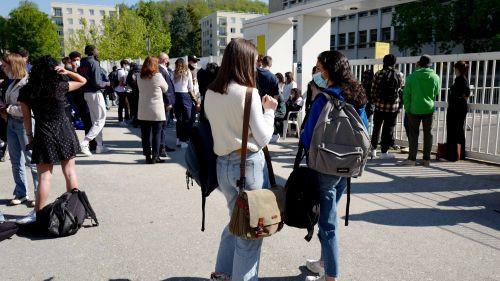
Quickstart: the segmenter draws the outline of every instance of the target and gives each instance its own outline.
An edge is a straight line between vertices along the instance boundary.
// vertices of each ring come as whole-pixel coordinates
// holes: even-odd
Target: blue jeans
[[[321,245],[321,259],[324,263],[325,272],[328,277],[339,277],[339,253],[337,237],[337,206],[347,186],[347,178],[319,173],[320,193],[320,213],[318,225],[319,225],[319,237]]]
[[[31,165],[31,151],[26,151],[25,149],[28,142],[28,138],[25,131],[23,121],[18,119],[8,118],[7,131],[8,149],[12,166],[12,171],[14,179],[16,185],[13,194],[15,197],[20,198],[27,196],[29,192],[28,183],[25,166],[28,166],[31,170],[34,186],[34,190],[36,195],[38,184],[37,170],[35,165]]]
[[[2,213],[0,211],[0,223],[4,222],[5,220],[5,219]]]
[[[222,273],[231,276],[233,281],[257,281],[261,249],[262,243],[262,239],[254,240],[246,240],[232,235],[229,230],[227,225],[222,232],[216,263],[215,272]],[[217,173],[219,185],[219,189],[226,198],[230,217],[239,192],[235,182],[240,179],[240,172],[239,168],[240,162],[240,157],[239,153],[234,152],[225,156],[219,156],[217,160]],[[252,190],[263,188],[264,182],[264,175],[265,159],[262,151],[251,153],[247,156],[246,167],[246,190]]]

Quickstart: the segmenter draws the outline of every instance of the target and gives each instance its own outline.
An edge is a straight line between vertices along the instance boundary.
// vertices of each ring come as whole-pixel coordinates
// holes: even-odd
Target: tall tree
[[[40,12],[34,3],[27,1],[23,1],[18,8],[11,11],[6,26],[6,36],[8,48],[12,50],[22,47],[30,52],[30,56],[35,59],[44,55],[51,55],[55,57],[60,57],[61,51],[56,25],[50,20],[47,14]]]
[[[3,56],[7,50],[7,37],[6,35],[7,21],[6,19],[0,16],[0,56]]]
[[[436,44],[441,52],[449,53],[457,44],[462,44],[466,52],[471,52],[494,51],[500,49],[500,28],[498,24],[495,20],[498,16],[499,11],[498,0],[454,0],[443,3],[438,0],[424,0],[404,4],[397,7],[392,22],[396,29],[398,38],[396,44],[401,50],[409,50],[411,54],[416,54],[420,53],[423,46],[432,43]]]
[[[150,43],[150,53],[154,54],[158,54],[160,52],[169,52],[171,45],[169,32],[167,23],[164,21],[161,13],[156,2],[144,2],[142,1],[137,4],[137,14],[142,18],[146,25],[147,33],[146,31],[146,36],[149,37]]]
[[[191,46],[189,46],[189,34],[193,29],[189,15],[187,9],[183,7],[178,7],[173,14],[173,18],[170,24],[170,32],[173,39],[173,43],[169,53],[173,57],[177,57],[184,56],[190,54]]]

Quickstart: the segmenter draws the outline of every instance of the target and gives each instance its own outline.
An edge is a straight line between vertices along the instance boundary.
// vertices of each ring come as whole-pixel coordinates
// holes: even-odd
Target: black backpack
[[[37,221],[42,221],[46,223],[47,229],[50,234],[57,237],[69,236],[76,233],[84,223],[85,219],[90,218],[94,227],[99,225],[98,221],[85,193],[77,189],[71,191],[63,194],[52,203],[44,207],[37,215]],[[43,214],[41,218],[39,218],[39,214]]]
[[[378,89],[378,97],[383,101],[387,103],[395,103],[398,98],[400,94],[401,82],[401,78],[399,74],[396,70],[392,69],[387,69],[383,74],[381,78],[380,86]]]
[[[300,143],[298,152],[295,161],[294,168],[285,185],[285,210],[284,221],[286,225],[293,227],[307,229],[308,233],[304,239],[309,242],[314,234],[314,227],[317,223],[319,218],[319,181],[317,172],[305,166],[300,166],[300,163],[303,159],[305,155],[303,146]]]
[[[118,73],[117,71],[112,71],[109,76],[110,77],[108,77],[112,88],[114,88],[118,86],[119,86]]]
[[[0,241],[6,240],[18,232],[18,228],[17,224],[13,222],[9,222],[5,221],[5,222],[0,223]]]
[[[193,127],[190,140],[185,153],[185,159],[187,168],[186,175],[186,181],[188,190],[190,184],[193,185],[193,179],[201,187],[202,205],[202,226],[201,231],[205,231],[205,209],[206,199],[218,186],[216,167],[217,156],[212,149],[214,144],[210,124],[208,120],[201,113],[200,120]]]

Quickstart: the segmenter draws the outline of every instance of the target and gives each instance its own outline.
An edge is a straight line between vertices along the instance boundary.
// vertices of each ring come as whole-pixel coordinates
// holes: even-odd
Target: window
[[[227,23],[227,19],[225,18],[220,18],[219,21],[219,25],[226,25]]]
[[[54,8],[53,10],[54,16],[61,17],[62,15],[62,9],[60,8]]]
[[[100,10],[100,15],[103,16],[105,15],[105,11],[104,10]]]
[[[62,29],[58,29],[60,30],[57,30],[57,34],[60,36],[64,36],[64,33]]]
[[[94,10],[92,9],[90,9],[89,12],[90,15],[94,15]]]
[[[382,8],[381,11],[383,13],[391,13],[393,11],[393,7],[385,7],[387,8]]]
[[[346,16],[342,16],[337,19],[340,21],[342,21],[346,20]]]
[[[63,25],[63,21],[62,18],[55,18],[54,21],[55,24],[59,26],[62,26]]]
[[[226,36],[227,34],[226,28],[224,27],[219,27],[219,35]]]
[[[112,17],[116,15],[116,12],[114,11],[110,11],[109,14],[110,17]]]
[[[330,40],[330,50],[335,50],[335,41],[336,37],[335,35],[331,35]]]
[[[66,8],[66,13],[68,14],[72,14],[72,8]]]
[[[224,47],[227,45],[227,41],[226,38],[220,38],[219,41],[220,42],[219,46]]]
[[[362,17],[367,17],[368,16],[368,12],[363,12],[359,13],[359,15],[360,19]]]
[[[356,33],[354,32],[349,32],[348,35],[348,49],[354,49],[355,47],[355,37]]]
[[[391,40],[391,27],[386,27],[388,28],[382,28],[381,31],[381,41],[386,42],[390,42]]]
[[[353,15],[349,15],[348,18],[349,19],[355,19],[356,15],[357,14],[351,14]]]
[[[235,24],[236,22],[236,18],[235,17],[231,17],[231,23]]]
[[[374,10],[372,10],[368,13],[371,15],[378,15],[378,10],[376,9]]]
[[[359,31],[358,44],[359,48],[364,48],[368,47],[367,44],[367,30],[363,30],[365,31]]]
[[[82,9],[78,9],[78,13],[79,15],[83,15],[84,14],[84,10]]]
[[[236,33],[236,28],[232,28],[230,29],[231,33]]]
[[[342,33],[344,34],[339,34],[338,50],[342,50],[345,49],[346,45],[346,33]]]
[[[68,34],[70,34],[70,35],[74,34],[74,29],[68,29]]]
[[[69,18],[68,20],[68,24],[73,25],[73,23],[74,23],[72,18]]]
[[[370,47],[374,47],[375,45],[376,40],[377,42],[377,29],[371,29],[370,32]]]
[[[91,19],[90,21],[90,25],[95,25],[95,23],[96,25],[95,20]]]

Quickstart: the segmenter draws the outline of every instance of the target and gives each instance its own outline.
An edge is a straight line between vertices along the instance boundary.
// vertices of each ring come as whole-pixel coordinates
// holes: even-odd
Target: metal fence
[[[448,93],[455,77],[453,68],[454,62],[461,60],[469,62],[469,71],[468,76],[471,89],[471,96],[469,100],[470,109],[466,121],[466,151],[469,158],[500,163],[500,63],[500,52],[493,52],[489,53],[482,53],[447,55],[437,55],[432,57],[433,68],[441,80],[441,93],[436,100],[433,128],[434,139],[432,148],[436,149],[438,143],[446,143],[446,117]],[[360,81],[363,72],[373,67],[375,71],[381,67],[382,59],[364,59],[362,60],[351,60],[350,62],[353,73]],[[414,71],[419,57],[400,57],[397,62],[396,68],[400,70],[406,77]],[[407,144],[407,138],[404,128],[404,110],[399,115],[394,137],[399,143]]]

